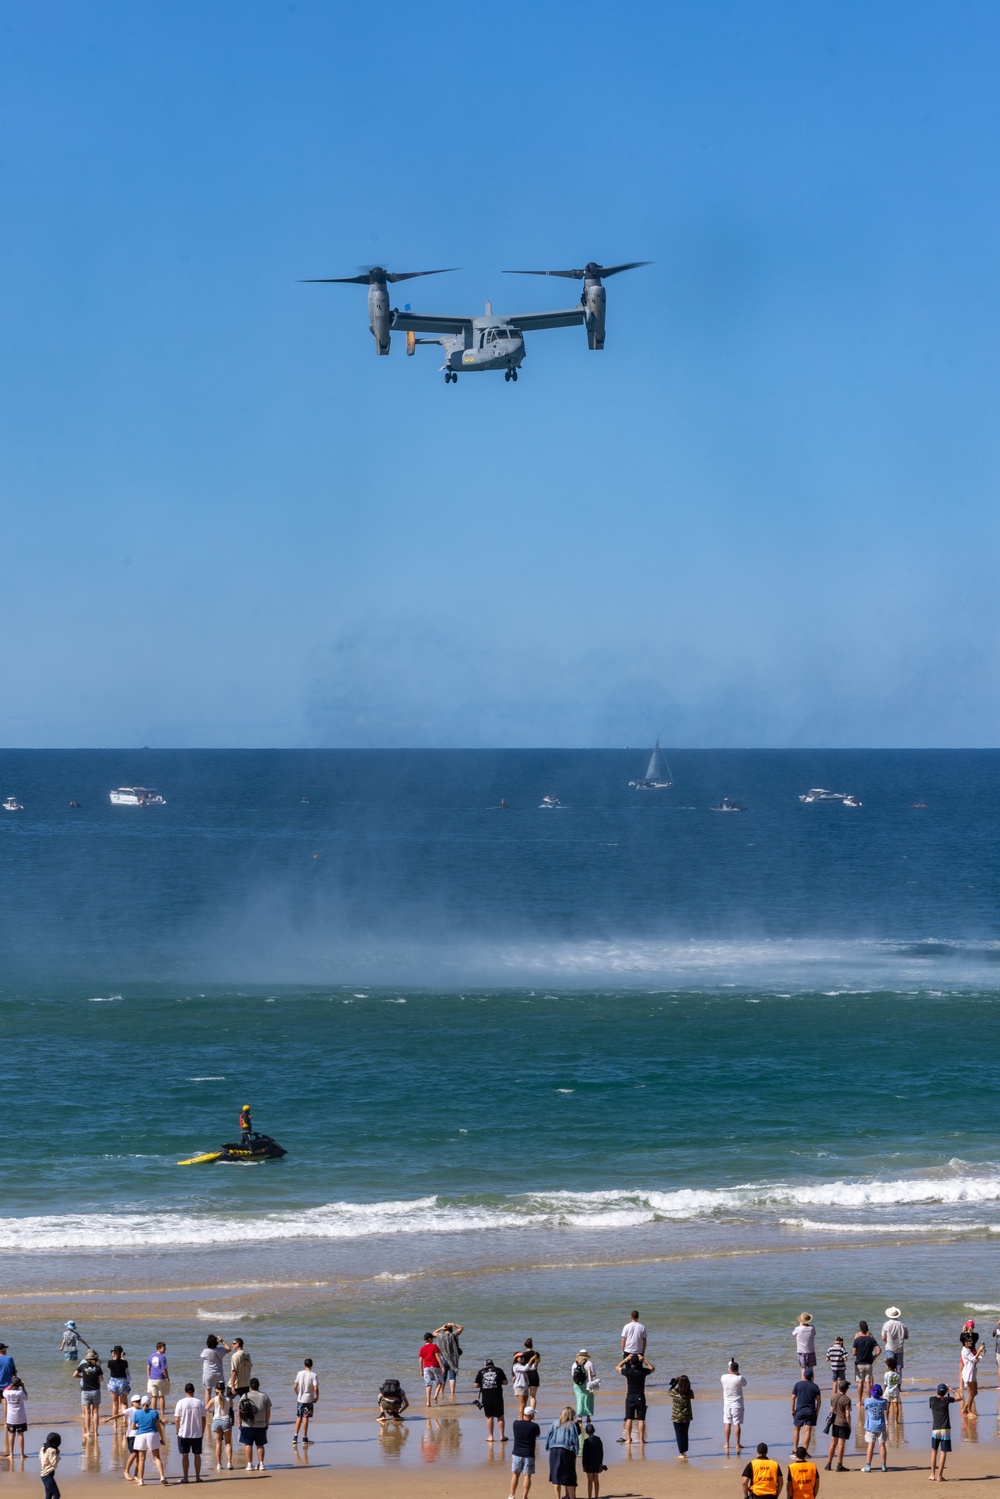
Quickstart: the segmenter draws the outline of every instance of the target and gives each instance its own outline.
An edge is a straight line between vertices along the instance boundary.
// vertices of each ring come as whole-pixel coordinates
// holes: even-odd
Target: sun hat
[[[876,1399],[880,1399],[883,1393],[881,1384],[872,1384],[872,1396]]]
[[[76,1324],[74,1320],[67,1320],[64,1325],[66,1329],[76,1330]]]
[[[894,1306],[886,1308],[885,1314],[887,1318],[893,1319],[897,1319],[901,1316],[901,1312],[899,1308]]]
[[[808,1313],[800,1313],[798,1319],[800,1324],[810,1324],[812,1321],[812,1315]]]
[[[581,1349],[576,1357],[589,1357],[589,1352],[585,1349]]]

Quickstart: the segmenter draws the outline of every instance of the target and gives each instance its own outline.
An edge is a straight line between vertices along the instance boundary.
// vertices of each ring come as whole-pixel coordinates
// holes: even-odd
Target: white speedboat
[[[561,803],[557,797],[550,795],[544,795],[539,805],[539,809],[560,809]]]
[[[710,811],[721,813],[735,813],[744,812],[746,809],[742,803],[730,801],[729,797],[723,797],[720,804],[711,808]]]
[[[137,787],[119,787],[109,793],[111,803],[115,805],[138,806],[165,805],[165,798],[154,788]]]
[[[833,802],[840,802],[843,806],[858,807],[863,804],[852,794],[831,791],[821,788],[811,788],[807,793],[798,795],[801,803],[811,803],[824,801]]]
[[[856,808],[862,806],[861,801],[855,796],[850,794],[843,797],[843,806]]]
[[[23,806],[18,802],[14,796],[9,796],[3,803],[3,809],[9,811],[16,811],[23,810]]]
[[[674,783],[669,765],[664,757],[658,739],[652,751],[644,777],[629,782],[630,789],[647,790],[672,789]]]

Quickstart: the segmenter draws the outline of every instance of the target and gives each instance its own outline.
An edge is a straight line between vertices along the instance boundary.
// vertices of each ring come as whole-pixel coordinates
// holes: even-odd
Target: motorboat
[[[179,1161],[178,1165],[206,1164],[218,1162],[225,1163],[252,1163],[281,1158],[288,1152],[269,1136],[253,1132],[246,1142],[224,1144],[217,1149],[185,1160]]]
[[[811,788],[807,793],[798,795],[801,803],[828,802],[838,802],[845,806],[858,807],[862,805],[859,799],[852,794],[847,793],[830,791],[823,788]]]
[[[561,802],[557,797],[550,795],[544,795],[539,805],[539,809],[544,809],[549,810],[561,808]]]
[[[856,808],[862,805],[861,801],[855,796],[850,794],[843,797],[842,806]]]
[[[629,788],[647,791],[673,788],[674,783],[671,771],[657,740],[651,754],[645,775],[641,778],[629,782]]]
[[[723,797],[720,804],[711,808],[710,811],[721,813],[735,813],[744,812],[746,809],[742,803],[732,801],[727,797]]]
[[[109,793],[111,803],[115,805],[138,806],[165,805],[165,798],[154,788],[136,787],[119,787]]]
[[[10,796],[3,801],[3,809],[9,811],[16,811],[23,810],[23,806],[18,802],[14,796]]]

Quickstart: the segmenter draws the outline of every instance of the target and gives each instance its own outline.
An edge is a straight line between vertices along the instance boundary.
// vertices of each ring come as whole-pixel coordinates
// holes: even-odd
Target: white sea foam
[[[113,1243],[122,1247],[203,1246],[241,1242],[348,1240],[407,1234],[449,1234],[533,1227],[604,1231],[654,1223],[739,1218],[762,1222],[780,1222],[806,1229],[869,1232],[1000,1231],[973,1212],[964,1223],[955,1218],[956,1210],[1000,1204],[1000,1169],[954,1162],[937,1173],[891,1179],[745,1183],[722,1188],[616,1189],[519,1194],[493,1200],[428,1197],[367,1203],[333,1202],[308,1209],[260,1214],[166,1211],[76,1214],[0,1218],[0,1250],[94,1249]],[[831,1209],[834,1215],[828,1224],[802,1209]],[[910,1217],[901,1216],[900,1208],[910,1208]]]

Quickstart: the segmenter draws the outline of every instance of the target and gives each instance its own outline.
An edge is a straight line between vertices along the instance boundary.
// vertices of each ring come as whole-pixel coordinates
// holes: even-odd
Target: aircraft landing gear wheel
[[[457,383],[457,375],[451,371],[445,371],[445,384],[453,382]]]
[[[518,373],[516,369],[511,369],[511,377],[512,381],[516,382],[518,377]]]
[[[509,382],[512,377],[512,373],[509,368],[505,370],[505,381]]]

